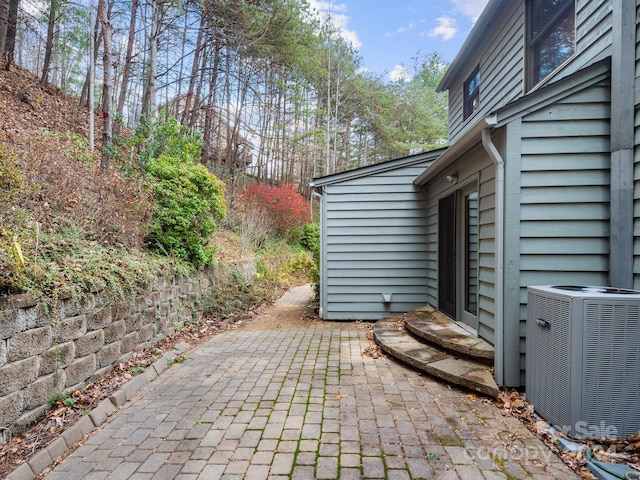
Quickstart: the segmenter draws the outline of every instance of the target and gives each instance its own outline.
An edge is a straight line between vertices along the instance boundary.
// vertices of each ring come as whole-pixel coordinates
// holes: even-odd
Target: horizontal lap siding
[[[635,147],[634,154],[634,263],[633,267],[634,279],[634,289],[640,289],[640,24],[636,24],[636,69],[635,92],[635,128],[634,143]],[[637,19],[640,15],[640,0],[636,2]]]
[[[612,0],[583,0],[578,2],[576,14],[577,23],[576,27],[576,55],[573,61],[565,68],[557,78],[561,78],[572,74],[590,64],[595,60],[600,60],[611,54],[612,36]]]
[[[455,143],[468,121],[463,120],[463,84],[476,66],[480,64],[480,109],[468,120],[473,121],[522,96],[523,90],[523,27],[524,23],[523,8],[518,2],[513,2],[509,8],[510,12],[508,20],[488,36],[482,52],[482,58],[468,59],[468,71],[461,73],[459,78],[449,91],[449,135],[450,143]]]
[[[589,88],[549,107],[524,117],[522,121],[520,224],[520,333],[521,368],[524,373],[527,287],[532,285],[567,284],[603,285],[608,282],[609,263],[610,181],[609,107],[610,87],[607,83]]]
[[[479,196],[478,213],[478,318],[479,322],[478,335],[493,344],[495,337],[494,301],[495,289],[494,249],[495,197],[495,169],[483,149],[479,147],[462,157],[447,170],[425,187],[429,198],[428,223],[428,285],[429,303],[438,307],[438,201],[471,181],[477,183]],[[453,187],[443,178],[449,173],[457,173],[459,182]]]
[[[426,163],[328,185],[324,187],[325,205],[324,227],[326,234],[325,253],[325,287],[326,307],[322,317],[329,320],[376,320],[390,313],[405,312],[427,304],[427,277],[426,244],[427,234],[426,203],[412,182],[427,167]],[[390,305],[383,302],[383,294],[392,294]]]

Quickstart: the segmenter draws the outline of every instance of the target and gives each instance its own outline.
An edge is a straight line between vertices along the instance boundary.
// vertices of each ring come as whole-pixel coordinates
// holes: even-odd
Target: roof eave
[[[434,160],[440,156],[445,149],[438,149],[392,160],[355,169],[315,178],[309,184],[311,188],[318,188],[323,186],[342,182],[364,177],[374,174],[383,172],[426,161]]]
[[[449,66],[445,74],[436,88],[436,92],[440,93],[447,90],[451,87],[452,80],[456,77],[461,69],[468,66],[468,60],[479,44],[479,40],[488,32],[495,28],[495,23],[490,20],[501,10],[501,6],[510,0],[489,0],[480,16],[475,22],[473,27],[456,56]]]
[[[421,187],[452,164],[462,154],[481,143],[481,136],[484,129],[493,127],[496,123],[495,115],[481,118],[466,131],[463,136],[452,145],[413,181],[414,185]]]

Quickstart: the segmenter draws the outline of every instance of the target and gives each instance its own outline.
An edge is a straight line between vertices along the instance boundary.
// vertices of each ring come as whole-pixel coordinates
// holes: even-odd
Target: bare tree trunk
[[[9,6],[9,0],[0,0],[0,55],[4,55],[5,51],[5,45],[8,26]]]
[[[14,63],[15,49],[17,29],[17,17],[19,6],[19,0],[9,0],[8,21],[7,23],[6,38],[4,45],[4,53],[7,61],[6,68],[8,69],[11,63]]]
[[[54,39],[56,16],[58,9],[59,0],[50,0],[50,5],[49,12],[47,33],[42,75],[40,81],[41,85],[46,85],[48,81],[50,65],[52,54]]]
[[[101,164],[101,169],[106,172],[110,167],[109,147],[111,146],[112,136],[112,86],[113,82],[112,67],[112,27],[109,17],[106,4],[106,0],[100,0],[98,7],[98,13],[102,27],[104,44],[103,59],[103,100],[102,104],[103,122],[103,144]]]
[[[142,115],[150,119],[154,119],[156,112],[157,68],[157,54],[159,34],[159,22],[160,13],[159,0],[152,0],[152,9],[151,28],[149,42],[149,54],[147,78],[143,100]]]
[[[200,65],[200,55],[203,47],[202,44],[206,19],[205,12],[202,12],[200,26],[197,37],[191,73],[188,89],[185,98],[184,110],[182,111],[181,122],[185,125],[191,117],[191,106],[196,79],[198,78],[198,69]]]
[[[93,31],[94,40],[93,57],[93,65],[96,66],[99,52],[99,48],[102,41],[102,30],[98,27],[100,27],[100,18],[96,15],[95,25]],[[89,99],[89,92],[90,76],[91,72],[88,70],[85,80],[79,102],[79,107],[88,107]]]
[[[217,95],[218,73],[220,57],[220,51],[221,47],[219,38],[215,38],[213,62],[211,69],[211,75],[209,83],[209,91],[206,106],[204,128],[205,148],[204,155],[207,160],[214,159],[213,163],[216,164],[219,160],[219,153],[218,151],[220,143],[219,131],[220,127],[220,115],[216,113],[215,104],[216,95]],[[200,83],[201,85],[204,81],[204,74]],[[213,141],[215,136],[218,141]],[[202,71],[204,72],[204,61]]]
[[[123,68],[121,85],[116,112],[117,117],[122,117],[126,98],[129,81],[135,37],[135,30],[138,5],[139,4],[138,0],[132,0],[131,14],[125,60]],[[114,125],[114,135],[119,135],[120,127],[120,123],[116,122]]]

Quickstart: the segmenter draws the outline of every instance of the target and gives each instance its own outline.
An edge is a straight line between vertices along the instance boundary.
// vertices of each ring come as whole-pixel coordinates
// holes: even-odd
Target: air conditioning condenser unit
[[[541,416],[557,429],[576,439],[597,438],[625,438],[640,429],[640,291],[602,287],[560,285],[528,287],[526,335],[526,388],[527,398]]]

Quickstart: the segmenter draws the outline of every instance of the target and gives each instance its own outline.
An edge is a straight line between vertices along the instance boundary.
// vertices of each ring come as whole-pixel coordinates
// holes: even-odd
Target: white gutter
[[[496,116],[485,118],[487,127],[482,130],[482,145],[495,166],[495,268],[496,272],[495,287],[496,296],[495,327],[496,334],[495,339],[495,379],[498,384],[504,384],[504,334],[504,229],[505,207],[504,197],[505,185],[504,161],[491,139],[491,127],[497,124]]]

